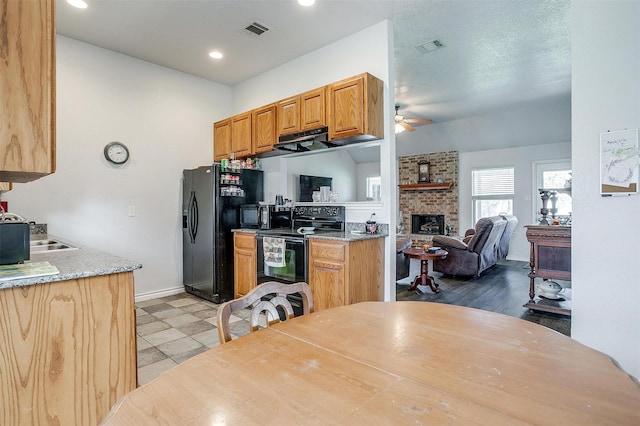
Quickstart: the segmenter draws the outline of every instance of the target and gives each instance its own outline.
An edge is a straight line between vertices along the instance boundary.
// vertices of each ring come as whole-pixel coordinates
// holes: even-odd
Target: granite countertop
[[[363,231],[346,231],[344,232],[333,232],[314,234],[301,234],[300,236],[304,236],[308,239],[314,238],[315,239],[333,240],[342,241],[356,241],[369,239],[384,238],[388,236],[388,233],[384,232],[380,232],[372,234],[366,233]],[[258,233],[261,230],[250,228],[243,228],[239,229],[233,229],[232,232]]]
[[[76,279],[86,277],[105,275],[136,270],[143,267],[140,263],[109,254],[50,235],[45,235],[40,238],[32,235],[32,240],[39,239],[49,239],[61,242],[79,248],[75,250],[31,254],[30,262],[47,261],[59,270],[59,274],[10,280],[0,282],[0,290],[2,289]]]
[[[320,239],[329,240],[346,241],[346,242],[363,240],[380,238],[384,238],[388,236],[388,233],[379,232],[374,234],[357,231],[348,231],[344,232],[335,232],[316,234],[310,234],[306,236],[309,239]]]

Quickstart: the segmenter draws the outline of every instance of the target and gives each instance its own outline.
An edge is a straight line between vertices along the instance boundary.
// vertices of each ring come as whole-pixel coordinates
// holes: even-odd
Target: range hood
[[[339,144],[333,143],[328,141],[328,127],[322,127],[315,129],[309,130],[281,136],[279,138],[279,143],[275,144],[274,148],[278,150],[298,153],[325,149],[339,146]]]

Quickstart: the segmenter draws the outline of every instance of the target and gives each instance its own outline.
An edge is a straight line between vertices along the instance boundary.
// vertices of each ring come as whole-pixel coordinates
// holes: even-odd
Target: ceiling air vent
[[[415,46],[415,49],[421,54],[431,53],[437,50],[444,48],[445,46],[440,40],[436,39],[429,41]]]
[[[263,24],[257,22],[253,22],[246,26],[242,31],[250,35],[255,37],[260,36],[266,32],[270,30],[270,28]]]

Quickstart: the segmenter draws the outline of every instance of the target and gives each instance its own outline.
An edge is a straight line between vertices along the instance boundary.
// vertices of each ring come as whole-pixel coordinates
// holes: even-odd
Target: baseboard
[[[144,293],[139,294],[135,295],[135,303],[139,302],[152,299],[178,294],[184,292],[184,286],[179,286],[181,287],[176,287],[172,288],[155,291]]]

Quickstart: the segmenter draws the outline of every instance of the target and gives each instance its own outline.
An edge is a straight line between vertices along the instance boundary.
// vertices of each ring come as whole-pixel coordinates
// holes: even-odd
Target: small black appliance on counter
[[[8,220],[7,216],[11,215],[10,213],[2,214],[2,220],[0,220],[0,265],[23,263],[30,258],[30,225],[23,220]]]

